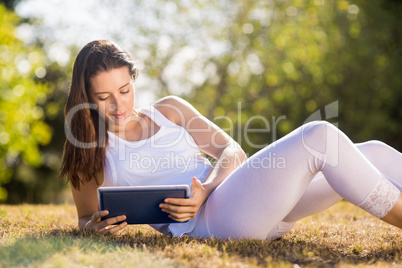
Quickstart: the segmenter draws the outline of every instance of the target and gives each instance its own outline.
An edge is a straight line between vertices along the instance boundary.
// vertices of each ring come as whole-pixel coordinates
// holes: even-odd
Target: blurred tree
[[[399,106],[402,100],[401,51],[402,22],[399,18],[402,5],[395,1],[338,1],[322,0],[300,1],[281,1],[240,0],[231,2],[233,12],[227,14],[231,23],[220,29],[220,39],[229,41],[228,49],[218,57],[209,58],[204,64],[204,71],[212,64],[216,72],[186,96],[193,103],[211,119],[218,116],[229,115],[235,130],[234,135],[248,153],[253,153],[266,144],[285,134],[300,125],[316,111],[335,101],[339,101],[339,115],[337,119],[341,128],[356,142],[374,138],[381,139],[400,149],[402,148],[402,111]],[[230,127],[226,119],[221,118],[215,122],[226,128]],[[265,133],[253,131],[251,129],[266,129]],[[238,111],[237,101],[241,101],[241,111]],[[244,133],[245,126],[249,128],[252,133]],[[239,126],[244,131],[237,131],[235,126]],[[248,121],[254,115],[262,116]]]
[[[48,91],[46,101],[40,104],[44,114],[44,123],[48,125],[52,130],[52,135],[51,139],[47,145],[39,147],[42,163],[38,166],[28,165],[20,161],[13,167],[14,172],[9,182],[4,185],[8,193],[7,203],[56,203],[65,202],[71,199],[68,187],[64,180],[56,180],[61,161],[61,152],[64,142],[64,119],[63,110],[66,98],[66,93],[71,75],[72,64],[71,62],[65,66],[61,66],[56,62],[52,62],[46,59],[46,76],[39,80],[45,80],[48,88],[53,89]]]
[[[7,10],[4,6],[0,4],[0,113],[0,201],[5,201],[7,198],[7,191],[1,186],[8,182],[15,174],[17,166],[22,165],[28,167],[39,167],[42,163],[42,159],[39,148],[41,146],[45,146],[50,142],[52,135],[52,130],[44,121],[44,109],[40,106],[46,102],[49,87],[40,81],[46,74],[46,70],[43,63],[44,57],[41,51],[33,47],[26,47],[25,44],[14,36],[14,32],[20,19],[12,12]],[[31,180],[30,175],[25,173],[24,180]],[[23,168],[18,170],[18,172],[24,172]]]

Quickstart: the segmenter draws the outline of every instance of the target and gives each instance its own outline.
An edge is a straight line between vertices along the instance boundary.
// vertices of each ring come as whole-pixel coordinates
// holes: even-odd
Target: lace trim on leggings
[[[359,206],[359,207],[373,215],[379,218],[383,218],[393,207],[399,198],[400,192],[390,181],[383,177],[380,181],[379,181],[374,189],[368,196]]]

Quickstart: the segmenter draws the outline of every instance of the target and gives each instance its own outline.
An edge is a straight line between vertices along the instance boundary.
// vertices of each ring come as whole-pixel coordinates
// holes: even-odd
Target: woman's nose
[[[108,110],[109,112],[113,112],[116,111],[116,105],[114,104],[109,104],[108,106]]]
[[[124,107],[122,106],[124,106],[122,101],[117,98],[115,98],[113,102],[109,106],[109,111],[114,112],[112,111],[116,112],[120,112]]]

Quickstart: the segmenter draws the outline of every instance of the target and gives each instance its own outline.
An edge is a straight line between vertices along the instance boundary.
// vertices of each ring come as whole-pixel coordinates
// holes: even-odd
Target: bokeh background
[[[111,39],[117,42],[135,58],[142,69],[136,85],[136,106],[143,106],[169,94],[179,95],[193,104],[198,110],[224,129],[231,128],[242,129],[252,115],[261,115],[271,123],[281,117],[273,133],[248,133],[252,143],[262,145],[270,143],[303,123],[310,115],[331,103],[338,102],[337,124],[355,143],[377,138],[402,151],[402,2],[395,0],[181,0],[172,1],[152,0],[143,1],[131,0],[68,0],[0,0],[0,202],[15,203],[59,203],[71,200],[66,182],[57,178],[65,138],[63,112],[75,57],[82,46],[95,39]],[[231,134],[250,155],[258,149],[245,142],[240,130]],[[265,120],[254,120],[249,123],[248,128],[267,129]],[[229,116],[233,124],[217,118],[224,115]]]

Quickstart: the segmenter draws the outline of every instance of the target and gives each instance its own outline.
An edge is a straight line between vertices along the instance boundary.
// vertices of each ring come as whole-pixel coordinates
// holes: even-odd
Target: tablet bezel
[[[110,214],[102,218],[102,220],[121,215],[126,215],[126,222],[129,224],[151,224],[172,223],[176,223],[178,222],[168,217],[168,214],[162,211],[159,205],[164,199],[169,197],[174,198],[188,198],[190,194],[190,187],[187,185],[154,185],[150,186],[123,186],[101,187],[98,188],[98,202],[100,210],[108,210]]]

